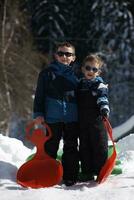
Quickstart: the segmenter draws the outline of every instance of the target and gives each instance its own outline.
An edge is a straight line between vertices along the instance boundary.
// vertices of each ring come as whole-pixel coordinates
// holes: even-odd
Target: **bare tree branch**
[[[8,108],[10,112],[12,106],[11,104],[10,91],[9,86],[7,73],[6,69],[5,60],[6,51],[5,46],[6,41],[5,40],[6,36],[5,38],[5,28],[6,22],[7,6],[7,0],[4,1],[3,9],[3,13],[2,26],[2,43],[1,41],[2,45],[1,44],[2,48],[2,52],[1,50],[2,54],[2,64],[1,62],[2,66],[4,79],[5,89],[6,90],[5,93],[6,93]]]

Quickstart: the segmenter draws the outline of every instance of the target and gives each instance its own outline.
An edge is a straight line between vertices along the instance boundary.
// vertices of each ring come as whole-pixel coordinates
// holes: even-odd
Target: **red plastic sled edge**
[[[38,122],[39,121],[35,120],[33,121],[27,125],[26,130],[26,136],[32,143],[36,145],[37,149],[37,151],[33,159],[25,163],[18,169],[17,176],[17,183],[24,187],[38,188],[45,187],[50,187],[59,183],[62,179],[63,171],[62,164],[58,161],[52,158],[45,152],[44,147],[45,142],[50,139],[52,134],[50,129],[48,125],[44,122],[43,124],[44,128],[48,130],[48,134],[47,136],[43,130],[43,129],[38,128],[33,130],[31,135],[30,130],[35,126],[33,125],[38,125]]]
[[[106,162],[102,168],[98,177],[97,176],[97,180],[98,184],[103,183],[111,173],[114,167],[116,160],[117,155],[115,146],[113,138],[112,129],[112,128],[108,119],[107,118],[103,118],[103,122],[108,135],[110,138],[113,144],[113,151],[112,155],[108,158]]]

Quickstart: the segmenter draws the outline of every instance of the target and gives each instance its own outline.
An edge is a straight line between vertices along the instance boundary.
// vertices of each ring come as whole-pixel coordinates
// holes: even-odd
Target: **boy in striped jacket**
[[[84,76],[80,81],[78,88],[78,116],[80,129],[79,132],[79,136],[80,144],[79,149],[81,166],[80,181],[86,181],[94,179],[94,176],[98,176],[99,173],[107,158],[108,154],[108,139],[106,131],[105,131],[102,119],[103,119],[103,116],[108,117],[110,111],[109,107],[108,92],[108,87],[100,76],[103,63],[102,59],[98,55],[94,54],[89,54],[84,60],[82,66],[82,72]]]

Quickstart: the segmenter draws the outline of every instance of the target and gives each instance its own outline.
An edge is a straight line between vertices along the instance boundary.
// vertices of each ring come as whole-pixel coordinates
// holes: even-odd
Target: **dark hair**
[[[74,45],[69,42],[65,42],[67,41],[59,43],[56,45],[55,51],[56,53],[59,47],[64,47],[64,46],[72,48],[74,51],[75,54],[75,49]]]
[[[84,66],[86,62],[97,62],[95,63],[99,64],[100,69],[102,67],[104,63],[100,56],[99,56],[96,54],[90,54],[88,55],[87,55],[83,61],[82,66]]]

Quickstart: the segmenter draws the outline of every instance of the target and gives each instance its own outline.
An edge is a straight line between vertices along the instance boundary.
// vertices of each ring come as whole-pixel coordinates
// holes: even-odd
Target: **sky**
[[[16,183],[16,175],[17,171],[22,164],[25,163],[27,157],[32,153],[36,151],[36,149],[30,149],[24,146],[22,142],[14,138],[10,138],[1,134],[0,135],[0,200],[31,200],[35,199],[42,200],[54,200],[55,198],[58,200],[88,200],[86,199],[93,200],[132,200],[134,195],[134,147],[133,143],[134,139],[134,133],[122,139],[116,144],[119,150],[118,155],[118,159],[122,162],[121,166],[123,173],[119,175],[110,175],[108,179],[104,183],[97,185],[93,182],[77,183],[76,185],[69,187],[62,185],[56,185],[52,187],[46,188],[35,189],[27,188],[22,187]]]

